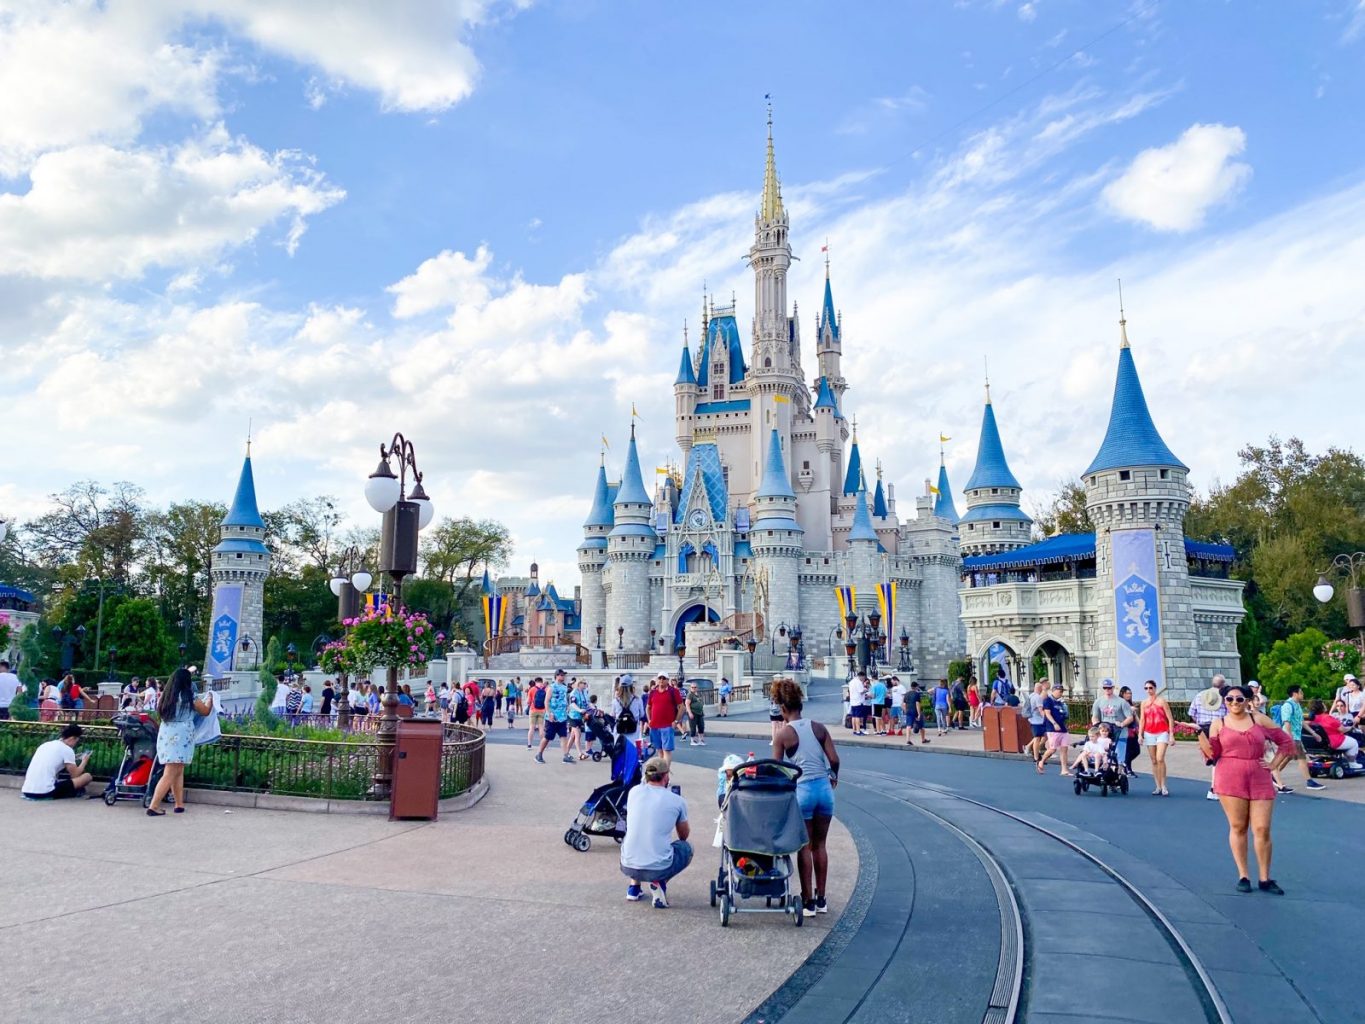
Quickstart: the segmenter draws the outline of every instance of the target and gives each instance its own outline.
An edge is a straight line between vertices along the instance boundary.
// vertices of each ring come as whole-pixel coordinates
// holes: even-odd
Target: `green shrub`
[[[963,659],[949,661],[947,672],[947,677],[950,681],[958,679],[965,680],[969,678],[973,670],[971,661]]]
[[[1302,685],[1306,699],[1331,699],[1346,672],[1358,673],[1360,669],[1360,655],[1353,645],[1331,642],[1321,630],[1310,628],[1276,642],[1258,661],[1258,675],[1263,687],[1273,700],[1284,700],[1290,685]]]

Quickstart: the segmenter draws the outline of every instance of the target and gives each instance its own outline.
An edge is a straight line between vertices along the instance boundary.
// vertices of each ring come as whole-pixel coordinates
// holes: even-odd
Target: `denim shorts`
[[[675,730],[671,727],[658,729],[652,728],[648,731],[651,745],[659,752],[667,751],[672,752],[675,748]]]
[[[834,814],[834,790],[828,778],[808,780],[801,779],[797,784],[796,793],[803,820],[809,821],[816,815],[832,818]]]

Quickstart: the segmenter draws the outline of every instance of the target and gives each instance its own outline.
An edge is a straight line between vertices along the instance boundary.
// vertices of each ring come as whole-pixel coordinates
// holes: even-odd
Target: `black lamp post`
[[[187,647],[186,643],[182,642],[178,646],[180,661],[179,667],[185,667],[186,663],[185,655],[186,653]]]
[[[684,680],[684,669],[685,643],[679,642],[676,647],[676,651],[678,659],[678,675],[680,683]]]
[[[624,626],[618,626],[618,650],[623,650],[623,644]]]
[[[297,649],[295,644],[291,642],[287,645],[285,653],[287,663],[286,678],[292,681],[295,675],[294,664],[297,657]]]
[[[756,639],[752,635],[746,640],[746,645],[750,658],[750,676],[753,676],[755,671],[754,666],[754,656],[757,645]]]
[[[59,627],[54,627],[52,631],[53,638],[61,645],[60,667],[62,675],[70,672],[74,662],[75,649],[83,643],[87,631],[83,625],[79,625],[73,630],[68,632]]]
[[[363,568],[363,556],[357,547],[349,546],[339,557],[339,568],[329,581],[329,586],[334,595],[338,597],[338,621],[343,622],[347,619],[359,617],[361,595],[368,590],[373,581],[372,575]]]
[[[430,522],[434,514],[433,506],[423,487],[423,475],[417,466],[414,445],[400,433],[395,433],[388,446],[381,444],[379,464],[365,485],[365,498],[373,509],[382,515],[379,569],[393,580],[393,611],[402,614],[402,578],[417,572],[418,532]],[[373,792],[376,797],[387,798],[391,792],[393,752],[398,720],[398,668],[397,664],[388,666],[385,693],[382,703],[383,713],[376,734],[380,748]],[[389,460],[397,457],[399,474],[395,476]],[[407,490],[409,475],[414,483],[411,492]]]
[[[907,630],[903,625],[899,638],[899,652],[898,671],[905,672],[910,672],[912,668],[909,652],[909,646],[910,638]]]
[[[880,628],[881,614],[873,609],[861,621],[856,613],[845,616],[845,625],[847,633],[845,647],[849,657],[849,669],[851,674],[862,668],[878,664],[878,649],[886,640],[885,634]]]
[[[108,670],[109,674],[106,681],[112,682],[116,682],[115,667],[118,651],[115,647],[108,648]]]

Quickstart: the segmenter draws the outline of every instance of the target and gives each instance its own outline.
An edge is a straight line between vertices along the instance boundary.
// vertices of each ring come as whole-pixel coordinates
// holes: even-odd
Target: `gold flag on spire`
[[[952,438],[946,435],[940,434],[939,439],[941,443],[948,443]]]
[[[609,442],[606,436],[602,434],[601,439],[601,443],[606,450],[610,448]]]

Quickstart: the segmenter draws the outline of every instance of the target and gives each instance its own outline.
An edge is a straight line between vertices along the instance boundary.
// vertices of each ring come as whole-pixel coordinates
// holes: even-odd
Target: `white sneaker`
[[[1210,787],[1206,795],[1206,800],[1213,801],[1217,801],[1219,798]]]

